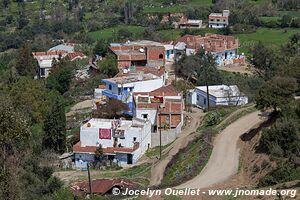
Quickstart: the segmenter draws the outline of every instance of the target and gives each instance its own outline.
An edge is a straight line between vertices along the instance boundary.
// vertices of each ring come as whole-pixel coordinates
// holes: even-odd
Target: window
[[[121,93],[121,88],[118,88],[118,95],[122,94]]]
[[[220,20],[221,19],[217,19],[218,23]]]
[[[159,59],[163,59],[163,54],[159,54]]]
[[[142,114],[142,118],[144,119],[148,119],[148,114]]]
[[[223,19],[224,22],[227,20]]]
[[[44,68],[40,68],[40,75],[43,76],[45,75],[45,69]]]
[[[206,105],[206,98],[203,99],[203,104]]]
[[[200,95],[197,94],[197,101],[201,100],[200,99]]]
[[[112,85],[109,84],[109,90],[112,90]]]
[[[133,138],[133,142],[136,142],[136,139],[138,138],[134,137]]]

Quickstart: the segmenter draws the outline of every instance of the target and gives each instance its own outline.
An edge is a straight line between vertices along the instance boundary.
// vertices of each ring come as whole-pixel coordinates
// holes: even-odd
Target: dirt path
[[[226,66],[219,66],[218,69],[221,70],[231,72],[236,72],[244,74],[250,74],[250,75],[254,73],[254,71],[252,69],[245,65],[228,65]]]
[[[216,138],[214,142],[214,147],[210,158],[207,164],[200,174],[191,180],[187,182],[176,187],[177,188],[204,188],[209,187],[215,184],[222,182],[238,171],[239,157],[239,149],[237,145],[238,140],[241,135],[260,123],[262,123],[263,119],[260,115],[260,111],[256,111],[245,116],[239,119],[231,124],[220,133]]]
[[[204,115],[205,115],[202,110],[195,108],[194,108],[192,113],[187,113],[187,114],[190,118],[191,121],[189,123],[181,133],[177,139],[168,147],[163,151],[163,159],[159,161],[152,167],[151,172],[150,186],[157,186],[160,184],[163,177],[164,173],[166,167],[173,157],[173,156],[177,154],[180,149],[186,147],[189,142],[193,140],[194,136],[190,135],[197,130]]]
[[[80,102],[73,106],[71,109],[66,115],[68,117],[75,115],[78,112],[84,110],[91,110],[93,107],[93,100],[87,100]]]

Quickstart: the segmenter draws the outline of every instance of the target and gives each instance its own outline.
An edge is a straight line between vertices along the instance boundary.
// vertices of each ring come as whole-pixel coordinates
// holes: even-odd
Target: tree
[[[230,26],[226,26],[225,28],[221,28],[219,31],[219,34],[226,35],[231,35],[232,34],[232,30],[231,30]]]
[[[32,78],[26,77],[21,77],[21,78],[11,85],[10,92],[9,90],[9,95],[13,103],[15,108],[20,111],[26,115],[30,123],[31,124],[38,123],[42,122],[45,112],[45,109],[47,104],[46,100],[47,92],[48,92],[43,82],[39,80],[33,80]]]
[[[199,78],[198,79],[202,76],[203,76],[203,79],[206,86],[207,100],[207,108],[209,111],[210,107],[209,88],[210,83],[218,73],[218,71],[216,67],[216,63],[215,59],[211,53],[207,53],[204,49],[201,49],[201,50],[197,52],[196,56],[198,59],[200,64],[196,71]]]
[[[126,28],[122,28],[118,30],[117,35],[117,39],[123,41],[129,40],[132,39],[132,34],[133,36],[132,32],[131,32]]]
[[[98,40],[93,50],[93,53],[96,55],[101,55],[99,56],[105,57],[107,53],[109,46],[109,42],[107,40],[101,39],[99,40]]]
[[[251,64],[253,64],[255,68],[257,73],[262,77],[267,78],[265,79],[269,78],[274,70],[273,62],[274,60],[274,53],[269,49],[265,47],[262,43],[263,42],[258,42],[254,47],[253,51],[253,55],[251,59]]]
[[[95,154],[95,159],[97,162],[101,161],[102,158],[104,154],[103,151],[102,145],[100,144],[97,148]]]
[[[30,135],[29,128],[27,124],[26,119],[18,111],[14,110],[13,105],[9,102],[9,98],[0,98],[1,105],[0,110],[0,160],[1,158],[0,167],[0,199],[7,200],[15,200],[19,199],[19,192],[20,192],[16,186],[18,185],[18,179],[17,175],[18,169],[21,164],[22,157],[25,153]]]
[[[59,153],[63,153],[65,149],[66,145],[66,121],[63,101],[60,96],[56,93],[54,91],[50,98],[52,101],[52,105],[49,105],[49,109],[46,114],[44,122],[44,128],[43,128],[45,135],[44,133],[43,142],[43,147],[47,149],[52,149],[57,152]]]
[[[11,0],[2,0],[3,7],[6,9],[9,7],[10,1]]]
[[[26,15],[25,10],[26,12],[25,6],[25,2],[22,1],[18,3],[18,10],[19,14],[18,19],[18,24],[17,28],[19,29],[23,29],[29,22]]]
[[[291,27],[296,28],[300,28],[300,18],[293,18],[293,19],[291,23]]]
[[[260,89],[259,90],[255,98],[257,108],[262,109],[272,108],[276,111],[280,108],[284,108],[287,104],[293,100],[293,95],[298,88],[296,80],[294,78],[282,77],[273,77],[272,79],[264,83]]]
[[[274,153],[275,155],[279,151],[274,149],[278,147],[280,153],[276,155],[278,156],[289,157],[293,154],[298,154],[300,151],[300,136],[298,133],[298,128],[296,124],[297,123],[290,119],[281,119],[278,121],[273,125],[272,125],[270,129],[267,129],[263,131],[261,140],[260,141],[261,145],[263,145],[267,149],[269,153]]]
[[[111,77],[115,76],[118,72],[119,71],[117,65],[117,61],[114,55],[112,54],[107,54],[105,58],[97,63],[97,64],[99,67],[100,73],[101,73],[107,76],[107,77]]]
[[[189,81],[193,81],[198,85],[206,85],[207,87],[207,103],[208,101],[207,107],[209,110],[209,96],[208,85],[209,85],[221,82],[221,78],[216,66],[216,61],[214,57],[211,53],[207,52],[203,49],[201,49],[194,55],[189,56],[183,55],[181,58],[176,64],[175,62],[175,71],[177,75],[186,77],[188,82]]]
[[[97,118],[108,118],[112,119],[114,118],[118,118],[122,115],[124,111],[128,111],[129,109],[128,105],[119,100],[114,99],[110,99],[105,103],[107,104],[101,104],[97,106],[97,110],[94,112],[93,116]]]
[[[69,90],[69,87],[72,80],[73,71],[72,69],[72,65],[69,60],[63,59],[52,67],[51,72],[48,78],[47,79],[47,88],[56,90],[61,94],[63,94]]]
[[[32,77],[36,74],[37,66],[37,62],[33,57],[31,51],[31,50],[27,44],[24,45],[24,46],[19,49],[17,55],[16,59],[16,63],[15,67],[17,71],[17,73],[21,76],[32,76]]]
[[[281,26],[282,28],[289,27],[291,23],[292,19],[293,18],[289,15],[286,15],[282,16],[281,22]]]

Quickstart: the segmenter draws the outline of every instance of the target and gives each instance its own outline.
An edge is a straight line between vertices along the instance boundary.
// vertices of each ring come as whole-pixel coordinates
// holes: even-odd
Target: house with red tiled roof
[[[95,153],[97,149],[101,146],[104,156],[108,160],[113,161],[120,165],[134,164],[145,153],[147,149],[151,147],[151,124],[149,120],[143,120],[135,118],[131,121],[118,119],[119,120],[111,119],[99,119],[93,118],[88,121],[81,126],[80,131],[80,141],[73,146],[73,151],[75,159],[75,167],[85,167],[87,162],[93,162],[95,158]]]
[[[32,52],[33,57],[38,61],[39,66],[38,73],[38,77],[41,78],[46,78],[49,76],[53,63],[54,60],[58,61],[62,58],[69,57],[70,61],[74,61],[78,59],[82,59],[86,58],[86,57],[83,53],[75,51],[74,46],[75,48],[75,44],[67,43],[63,43],[65,44],[58,45],[52,48],[45,52]]]
[[[181,131],[181,127],[183,123],[183,117],[184,103],[182,93],[177,91],[176,90],[173,85],[168,85],[157,89],[150,92],[137,92],[133,94],[133,115],[134,117],[146,120],[150,120],[152,127],[152,132],[155,133],[160,129],[164,130],[166,138],[170,138],[175,139],[177,134]],[[152,145],[155,141],[154,136],[152,133]],[[172,142],[171,139],[167,141]],[[170,137],[170,135],[174,136],[175,137]],[[166,142],[166,140],[163,141]]]
[[[219,65],[224,65],[238,63],[244,63],[245,59],[244,55],[238,55],[238,51],[239,43],[238,39],[231,36],[216,34],[207,33],[205,36],[197,35],[185,35],[177,39],[174,47],[176,55],[181,56],[179,55],[185,54],[189,56],[195,54],[199,49],[203,49],[208,52],[209,52],[215,56],[216,62]]]

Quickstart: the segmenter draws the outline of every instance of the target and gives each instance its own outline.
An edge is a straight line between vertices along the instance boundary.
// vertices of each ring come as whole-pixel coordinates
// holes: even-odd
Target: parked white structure
[[[208,87],[209,89],[209,102],[211,107],[222,105],[222,106],[233,105],[243,105],[248,103],[248,97],[241,93],[239,89],[236,85],[226,86],[228,85],[214,85]],[[191,89],[189,93],[187,96],[187,100],[189,104],[197,106],[202,108],[206,108],[207,106],[207,90],[206,86],[199,86],[192,90]]]
[[[80,167],[82,162],[89,162],[94,161],[96,149],[101,145],[104,154],[108,159],[118,163],[120,165],[135,164],[137,161],[146,151],[151,145],[151,125],[150,121],[133,118],[132,121],[123,120],[105,119],[97,119],[93,118],[81,126],[80,131],[80,142],[79,142],[73,146],[73,150],[75,157],[75,165]]]

